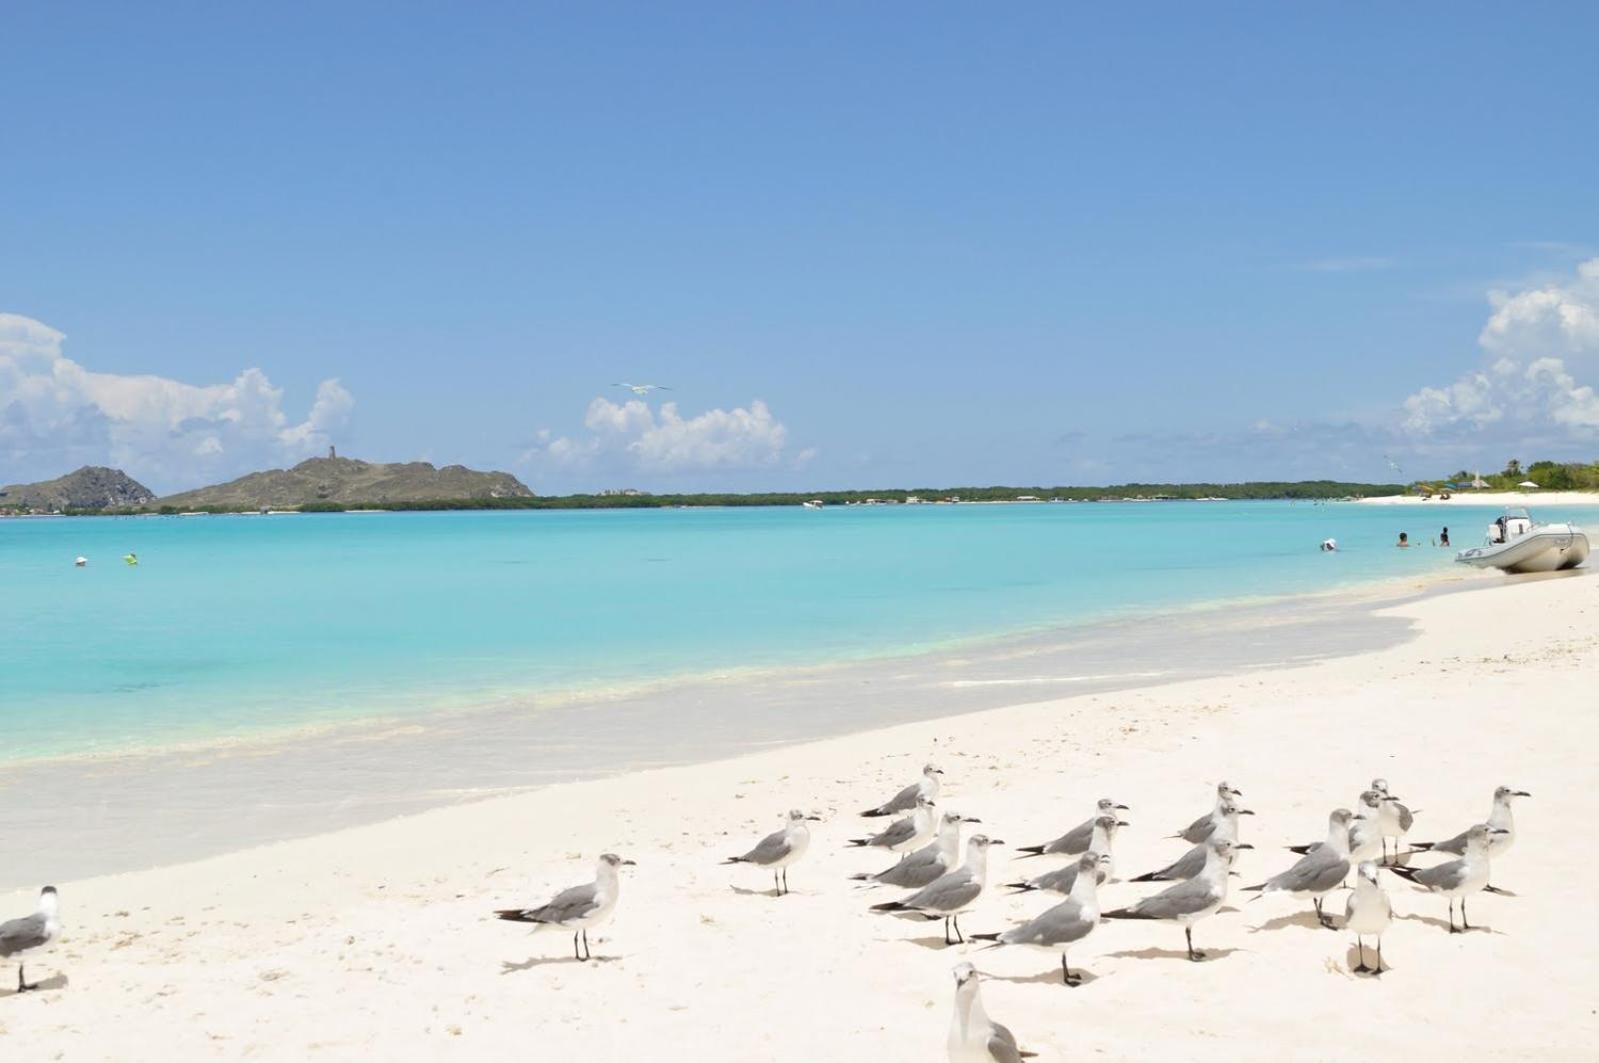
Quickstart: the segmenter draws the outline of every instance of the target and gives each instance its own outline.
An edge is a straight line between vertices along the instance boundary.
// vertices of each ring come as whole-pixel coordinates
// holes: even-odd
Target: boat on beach
[[[1585,532],[1571,523],[1535,523],[1525,509],[1510,509],[1488,526],[1485,545],[1460,551],[1455,558],[1457,562],[1480,568],[1497,568],[1510,573],[1548,572],[1578,567],[1588,558],[1589,545]]]

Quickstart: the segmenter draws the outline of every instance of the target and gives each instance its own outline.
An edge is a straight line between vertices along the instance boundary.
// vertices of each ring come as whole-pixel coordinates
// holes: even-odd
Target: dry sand
[[[1437,508],[1459,506],[1524,507],[1566,507],[1599,505],[1599,492],[1567,491],[1479,491],[1463,490],[1452,494],[1446,499],[1438,495],[1428,498],[1413,494],[1408,495],[1367,497],[1356,500],[1359,504],[1376,505],[1427,506]]]
[[[722,762],[567,785],[151,871],[62,884],[64,939],[29,965],[46,990],[14,997],[11,966],[0,967],[0,1059],[933,1060],[943,1058],[955,963],[969,958],[987,975],[986,1006],[1043,1059],[1591,1058],[1598,1033],[1592,862],[1599,582],[1581,575],[1499,585],[1398,606],[1420,633],[1395,649],[1301,667],[1031,704],[785,748]],[[1106,923],[1071,953],[1089,979],[1077,990],[1061,986],[1055,954],[941,946],[939,925],[867,913],[892,891],[857,892],[845,877],[884,863],[843,843],[869,824],[853,814],[907,782],[930,756],[948,770],[945,806],[983,817],[987,830],[1015,845],[1043,841],[1082,819],[1102,794],[1132,805],[1115,854],[1123,877],[1164,864],[1184,847],[1163,837],[1208,808],[1218,778],[1236,783],[1253,809],[1236,886],[1258,881],[1292,860],[1279,846],[1321,836],[1326,814],[1382,774],[1419,813],[1417,837],[1448,836],[1486,815],[1493,786],[1506,782],[1533,792],[1519,807],[1520,840],[1492,876],[1515,896],[1480,896],[1471,903],[1474,933],[1446,934],[1444,902],[1384,875],[1399,917],[1383,944],[1391,970],[1378,981],[1350,974],[1352,939],[1314,926],[1304,902],[1243,894],[1195,931],[1210,960],[1188,963],[1175,925]],[[631,857],[615,922],[591,937],[598,963],[573,963],[569,936],[491,920],[490,909],[541,900],[553,889],[584,880],[604,849]],[[717,863],[775,827],[791,805],[822,813],[811,854],[791,871],[792,896],[773,898],[764,872]],[[1053,903],[1036,895],[988,898],[962,921],[966,931],[998,930]],[[1057,864],[999,854],[994,876],[1001,882]],[[1101,893],[1108,907],[1132,901],[1150,888],[1118,881]],[[0,896],[5,915],[27,911],[31,895]]]

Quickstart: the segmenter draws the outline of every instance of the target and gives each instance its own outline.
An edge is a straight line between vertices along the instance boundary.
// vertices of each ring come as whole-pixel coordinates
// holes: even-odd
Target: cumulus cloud
[[[1446,385],[1422,388],[1404,401],[1403,429],[1416,438],[1458,438],[1488,428],[1509,442],[1533,441],[1546,445],[1592,441],[1599,433],[1599,396],[1578,378],[1599,370],[1599,258],[1580,263],[1573,277],[1516,291],[1499,290],[1488,295],[1492,312],[1479,337],[1484,363]]]
[[[294,423],[283,410],[282,393],[259,368],[244,369],[230,384],[196,385],[157,376],[102,373],[91,370],[63,355],[64,335],[35,319],[0,312],[0,449],[7,480],[55,476],[84,463],[111,464],[161,489],[189,486],[280,463],[297,461],[323,450],[347,421],[355,400],[337,380],[323,381],[307,418]]]
[[[637,399],[618,404],[599,396],[589,404],[584,420],[585,435],[555,437],[547,430],[540,432],[538,442],[523,455],[524,462],[573,469],[590,468],[648,473],[750,470],[776,467],[785,463],[802,464],[816,453],[809,448],[788,459],[788,430],[761,399],[731,410],[716,408],[688,418],[682,415],[676,402],[663,403],[658,410]]]

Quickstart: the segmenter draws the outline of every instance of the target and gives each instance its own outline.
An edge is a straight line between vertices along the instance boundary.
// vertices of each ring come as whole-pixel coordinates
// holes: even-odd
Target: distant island
[[[89,467],[50,482],[0,488],[0,514],[120,515],[292,511],[309,513],[353,510],[566,509],[648,508],[828,505],[854,505],[1271,499],[1319,500],[1403,493],[1407,485],[1327,481],[1176,484],[1132,483],[1101,487],[992,486],[791,492],[660,494],[632,490],[540,497],[509,473],[476,471],[456,464],[439,468],[425,462],[382,464],[331,456],[304,461],[292,468],[256,472],[226,483],[160,498],[118,470]]]

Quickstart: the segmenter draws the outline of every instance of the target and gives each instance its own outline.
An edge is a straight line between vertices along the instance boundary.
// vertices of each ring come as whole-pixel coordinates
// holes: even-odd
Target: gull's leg
[[[963,944],[965,943],[963,935],[961,933],[958,922],[958,913],[952,917],[952,921],[956,937],[959,943]]]
[[[1185,926],[1185,937],[1187,945],[1188,957],[1191,961],[1199,961],[1204,959],[1206,955],[1203,951],[1195,950],[1192,943],[1191,930],[1191,926]]]
[[[574,956],[576,960],[581,961],[582,957],[579,945],[580,931],[574,931]]]
[[[587,937],[586,928],[582,930],[583,945],[585,956],[585,960],[592,960],[592,953],[589,941]]]
[[[36,983],[32,984],[27,983],[24,978],[25,965],[19,962],[18,977],[18,988],[17,993],[21,993],[37,989],[38,987]]]
[[[785,894],[789,892],[789,885],[787,881],[787,877],[786,866],[782,872],[784,890]]]
[[[1377,955],[1377,966],[1373,974],[1379,975],[1383,972],[1384,968],[1383,964],[1381,946],[1381,936],[1379,935],[1377,941],[1377,945],[1376,949]]]
[[[1461,922],[1462,930],[1469,930],[1470,928],[1466,910],[1466,897],[1463,895],[1460,900]]]
[[[1449,932],[1456,933],[1460,932],[1456,927],[1454,921],[1454,899],[1449,897],[1448,904]]]
[[[1359,974],[1368,970],[1364,959],[1363,944],[1361,936],[1357,933],[1357,947],[1359,958],[1358,965],[1353,969]]]

